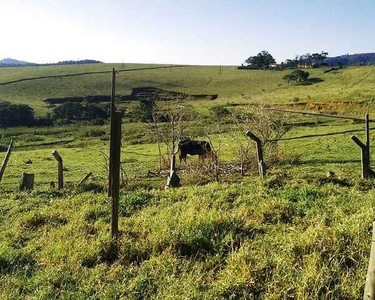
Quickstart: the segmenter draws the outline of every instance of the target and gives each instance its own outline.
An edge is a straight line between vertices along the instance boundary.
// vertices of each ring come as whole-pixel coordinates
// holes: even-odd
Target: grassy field
[[[219,94],[218,100],[186,100],[197,112],[199,119],[188,133],[203,140],[207,131],[204,122],[208,122],[212,128],[220,124],[220,130],[210,132],[213,146],[220,149],[220,183],[216,181],[207,159],[202,169],[196,156],[178,165],[182,188],[171,190],[163,190],[168,166],[167,147],[162,143],[163,169],[161,175],[147,176],[148,171],[155,172],[158,167],[157,144],[148,124],[124,122],[121,158],[124,176],[120,202],[120,229],[119,252],[115,256],[110,243],[110,201],[106,195],[106,158],[109,146],[109,125],[96,126],[84,124],[51,127],[5,128],[0,130],[0,148],[4,149],[11,138],[15,139],[15,148],[0,186],[0,299],[346,299],[360,299],[363,292],[371,242],[371,224],[374,217],[374,180],[360,180],[360,150],[350,139],[352,133],[278,142],[278,153],[267,152],[265,157],[269,170],[267,178],[261,181],[257,175],[254,144],[250,149],[249,165],[245,176],[240,176],[238,136],[242,136],[227,122],[216,123],[209,115],[209,107],[220,104],[232,109],[246,109],[247,103],[265,103],[283,107],[360,116],[373,107],[375,67],[349,68],[326,74],[320,69],[308,70],[313,78],[320,78],[324,81],[302,86],[289,86],[281,78],[290,71],[245,71],[230,67],[212,67],[190,66],[189,67],[118,73],[118,94],[130,94],[131,88],[147,86],[193,94]],[[109,70],[113,65],[102,65],[0,69],[0,100],[31,104],[40,116],[50,110],[42,100],[51,97],[81,96],[110,93],[110,73],[57,79],[53,78],[2,85],[2,82],[38,76]],[[288,120],[293,126],[284,138],[349,130],[363,129],[363,124],[317,117],[298,117]],[[56,148],[64,159],[66,188],[60,192],[49,185],[57,180],[57,164],[51,153]],[[22,172],[35,173],[35,189],[31,192],[18,192],[17,187]],[[88,171],[94,174],[81,189],[75,185]],[[360,139],[364,140],[364,132],[355,132]],[[145,65],[126,65],[126,69]],[[160,103],[174,107],[175,102]],[[372,139],[371,150],[375,152],[375,145]]]
[[[187,101],[199,110],[217,104],[262,102],[266,104],[290,104],[291,100],[303,103],[334,103],[332,109],[342,111],[346,109],[345,105],[339,105],[343,102],[355,102],[368,101],[373,107],[373,97],[375,90],[375,67],[354,67],[324,74],[322,69],[314,69],[308,70],[312,79],[311,85],[288,85],[281,78],[291,71],[278,71],[239,70],[235,67],[199,66],[188,66],[165,69],[127,72],[122,72],[117,75],[117,95],[129,95],[133,87],[155,87],[163,89],[191,94],[218,94],[218,99],[214,101],[196,100]],[[0,68],[0,74],[0,100],[21,103],[26,103],[32,106],[39,114],[47,113],[47,104],[42,101],[48,98],[59,97],[98,95],[109,95],[111,85],[110,80],[111,74],[94,74],[76,77],[54,78],[49,78],[3,85],[1,83],[7,82],[24,78],[111,70],[113,67],[121,71],[122,64],[96,64],[92,65],[51,67],[27,68]],[[124,69],[143,68],[149,67],[152,65],[126,65]],[[361,106],[353,104],[356,111],[361,111]]]

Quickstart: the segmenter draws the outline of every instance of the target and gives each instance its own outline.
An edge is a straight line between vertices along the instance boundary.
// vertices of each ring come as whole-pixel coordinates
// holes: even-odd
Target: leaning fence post
[[[87,181],[87,180],[92,174],[92,172],[87,173],[82,179],[81,179],[77,185],[78,187],[82,185],[83,183]]]
[[[366,123],[365,127],[366,139],[366,144],[363,144],[355,135],[351,136],[351,138],[361,149],[361,155],[362,175],[362,179],[366,179],[375,174],[373,170],[371,170],[370,163],[370,146],[369,125],[369,116],[370,115],[366,114],[365,119],[365,123]]]
[[[246,134],[247,136],[256,142],[257,151],[258,167],[259,173],[262,178],[264,178],[266,175],[266,165],[264,161],[263,154],[262,142],[261,141],[258,137],[251,132],[247,130]]]
[[[171,120],[172,130],[172,141],[171,158],[170,173],[167,179],[167,181],[165,187],[166,188],[173,187],[171,188],[179,187],[180,185],[180,179],[175,169],[176,160],[175,141],[176,143],[175,130],[175,126],[174,119],[173,115]]]
[[[52,153],[53,157],[54,156],[58,163],[58,189],[62,189],[63,187],[63,160],[59,153],[58,154],[57,150],[54,150]]]
[[[375,222],[373,222],[373,227],[371,244],[370,257],[366,279],[366,282],[364,292],[363,300],[375,300]]]
[[[7,150],[5,157],[0,170],[0,183],[1,181],[6,168],[11,154],[13,150],[13,139],[11,139],[10,143]]]
[[[175,169],[175,154],[174,152],[171,156],[171,162],[170,173],[167,179],[167,181],[165,187],[166,188],[173,187],[171,188],[179,187],[180,185],[180,179]]]

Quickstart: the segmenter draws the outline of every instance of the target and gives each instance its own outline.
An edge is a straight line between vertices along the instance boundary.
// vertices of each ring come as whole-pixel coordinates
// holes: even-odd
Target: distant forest
[[[45,65],[70,65],[87,64],[102,63],[101,61],[85,59],[86,60],[76,60],[78,61],[73,60],[65,61],[61,61],[56,63],[48,64],[42,64]]]
[[[348,54],[335,57],[328,57],[323,61],[329,65],[327,66],[340,66],[338,65],[345,66],[366,65],[370,65],[375,64],[375,53],[364,53],[360,54],[354,54],[350,55]]]

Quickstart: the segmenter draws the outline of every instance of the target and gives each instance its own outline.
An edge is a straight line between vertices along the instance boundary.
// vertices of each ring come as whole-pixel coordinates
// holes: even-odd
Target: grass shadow
[[[307,165],[326,164],[342,164],[355,163],[359,163],[362,161],[360,160],[353,159],[351,160],[347,160],[323,159],[312,159],[310,160],[298,160],[293,163],[296,165]]]
[[[304,85],[302,86],[310,85],[323,82],[324,80],[322,78],[312,77],[314,78],[310,78],[305,81],[298,84],[299,85]]]

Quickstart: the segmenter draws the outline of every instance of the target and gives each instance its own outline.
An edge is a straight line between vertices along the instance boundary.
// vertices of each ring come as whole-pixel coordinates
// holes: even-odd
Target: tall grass
[[[373,191],[364,192],[355,187],[344,187],[329,182],[318,187],[304,182],[287,181],[273,178],[265,182],[258,181],[239,184],[213,184],[203,187],[189,187],[170,191],[142,190],[122,193],[120,203],[120,227],[119,254],[116,258],[111,250],[109,232],[110,204],[105,195],[100,193],[66,191],[62,193],[42,192],[4,194],[1,202],[0,293],[2,299],[30,298],[47,299],[69,298],[80,299],[260,299],[354,299],[361,298],[371,237],[369,225],[374,215]],[[280,189],[272,180],[280,180],[284,188]]]

